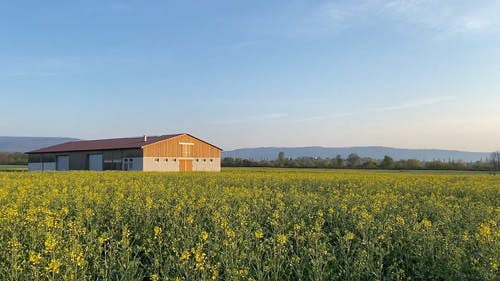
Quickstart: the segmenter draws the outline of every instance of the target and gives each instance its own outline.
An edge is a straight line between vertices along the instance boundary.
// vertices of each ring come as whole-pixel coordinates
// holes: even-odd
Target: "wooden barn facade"
[[[150,137],[126,138],[80,141],[73,141],[28,152],[28,167],[30,171],[69,170],[93,170],[97,171],[108,170],[160,171],[220,171],[222,149],[189,134],[175,134]]]

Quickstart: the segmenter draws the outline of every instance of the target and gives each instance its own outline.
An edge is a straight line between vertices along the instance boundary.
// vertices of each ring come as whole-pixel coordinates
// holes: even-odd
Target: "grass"
[[[28,166],[26,165],[0,165],[0,171],[26,171],[28,170]]]

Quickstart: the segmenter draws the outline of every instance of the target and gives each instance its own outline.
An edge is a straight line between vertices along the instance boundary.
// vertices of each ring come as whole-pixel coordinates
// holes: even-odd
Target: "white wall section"
[[[143,160],[143,170],[146,171],[179,171],[179,158],[171,157],[144,157]]]
[[[220,171],[221,159],[219,158],[194,158],[193,163],[193,171],[202,171],[213,172]]]

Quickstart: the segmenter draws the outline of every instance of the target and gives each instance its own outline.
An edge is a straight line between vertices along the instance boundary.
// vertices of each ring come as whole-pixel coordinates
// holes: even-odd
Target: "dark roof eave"
[[[44,151],[38,150],[27,152],[24,153],[26,154],[32,154],[51,153],[68,153],[75,152],[94,151],[105,151],[116,150],[135,149],[142,149],[142,147],[139,147],[135,146],[133,147],[127,147],[115,148],[95,149],[87,149],[71,150],[51,151]]]

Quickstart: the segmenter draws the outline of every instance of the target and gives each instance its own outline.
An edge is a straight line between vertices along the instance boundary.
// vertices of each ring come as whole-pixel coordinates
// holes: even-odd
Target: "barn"
[[[96,171],[109,170],[154,171],[220,171],[222,149],[189,134],[179,134],[125,138],[104,139],[96,140],[74,141],[64,143],[28,152],[28,171],[45,171],[56,170],[60,171],[73,170],[92,170]]]

